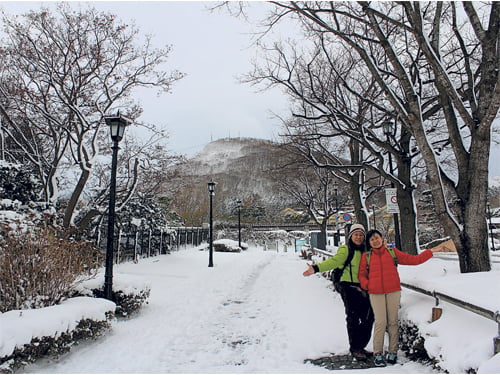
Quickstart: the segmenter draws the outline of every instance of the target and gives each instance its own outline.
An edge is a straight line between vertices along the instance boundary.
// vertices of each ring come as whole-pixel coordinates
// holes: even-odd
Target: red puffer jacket
[[[360,286],[371,294],[379,294],[390,293],[401,289],[399,274],[393,258],[385,246],[378,249],[372,249],[370,260],[369,271],[367,269],[366,253],[363,253],[359,267],[359,275]],[[411,255],[403,252],[397,249],[393,249],[400,265],[415,265],[422,264],[434,255],[429,249],[417,255]]]

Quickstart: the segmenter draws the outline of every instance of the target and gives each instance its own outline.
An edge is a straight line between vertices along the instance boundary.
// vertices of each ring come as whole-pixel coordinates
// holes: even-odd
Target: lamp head
[[[208,182],[207,184],[210,195],[214,195],[215,193],[215,187],[216,183],[212,181]]]
[[[120,116],[119,111],[116,116],[107,116],[104,118],[106,123],[110,128],[111,140],[119,142],[123,137],[125,129],[130,123],[130,121],[124,117]]]

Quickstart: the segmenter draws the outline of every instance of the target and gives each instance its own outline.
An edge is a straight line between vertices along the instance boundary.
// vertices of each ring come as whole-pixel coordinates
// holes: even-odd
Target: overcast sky
[[[172,93],[158,98],[153,94],[140,100],[145,109],[142,119],[147,122],[165,125],[171,136],[169,144],[174,151],[191,154],[199,150],[210,141],[225,137],[250,137],[270,139],[275,137],[279,132],[279,121],[272,117],[271,112],[284,113],[287,107],[286,97],[277,90],[270,92],[258,92],[257,88],[239,82],[238,77],[251,71],[251,61],[256,53],[252,45],[252,34],[256,29],[243,20],[231,17],[226,13],[218,11],[211,12],[207,9],[210,3],[206,2],[121,2],[119,8],[112,2],[103,2],[94,4],[99,9],[115,12],[125,20],[134,19],[143,32],[154,34],[156,42],[173,45],[169,68],[180,70],[188,75],[173,86]],[[268,4],[260,3],[263,7]]]
[[[168,145],[171,150],[184,154],[194,154],[210,141],[225,137],[248,137],[275,139],[279,131],[279,121],[272,116],[272,112],[283,114],[287,108],[287,98],[278,90],[270,92],[258,92],[258,88],[240,83],[237,78],[251,70],[251,61],[255,55],[255,50],[252,46],[252,34],[257,29],[242,19],[237,19],[221,11],[209,12],[208,7],[216,2],[164,1],[95,1],[89,2],[70,2],[74,7],[91,5],[97,9],[115,14],[125,22],[135,21],[142,34],[151,34],[156,47],[172,45],[173,49],[166,67],[167,71],[176,69],[188,75],[173,85],[172,94],[164,94],[158,98],[153,90],[144,91],[139,99],[145,111],[140,120],[166,128],[170,135]],[[54,6],[56,2],[37,2],[1,1],[0,6],[9,14],[21,13],[44,6]],[[251,6],[264,9],[268,5],[262,1]]]
[[[113,13],[126,22],[134,21],[143,34],[153,34],[156,47],[172,45],[173,49],[166,70],[176,69],[188,75],[173,85],[172,93],[156,97],[153,91],[141,93],[140,101],[144,109],[142,121],[155,124],[167,130],[170,135],[168,145],[171,150],[182,154],[193,155],[210,141],[225,137],[251,137],[275,140],[280,132],[280,123],[271,113],[287,116],[287,99],[279,90],[258,92],[256,87],[239,83],[238,77],[251,71],[251,61],[255,56],[255,50],[252,46],[252,34],[259,29],[246,21],[229,16],[226,12],[209,12],[208,7],[216,2],[190,1],[103,1],[81,2],[72,1],[73,6],[86,6],[90,4],[99,10]],[[44,6],[53,6],[56,2],[2,1],[0,7],[10,14],[21,13]],[[490,158],[490,176],[500,176],[500,150],[496,145]],[[252,10],[263,15],[268,4],[264,2],[251,2]],[[294,31],[291,26],[288,34]]]

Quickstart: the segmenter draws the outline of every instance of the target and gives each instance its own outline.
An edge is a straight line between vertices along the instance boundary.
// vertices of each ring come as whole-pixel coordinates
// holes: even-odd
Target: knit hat
[[[361,231],[365,236],[365,229],[363,225],[361,224],[355,224],[351,225],[348,235],[348,239],[350,239],[352,235],[355,231]]]

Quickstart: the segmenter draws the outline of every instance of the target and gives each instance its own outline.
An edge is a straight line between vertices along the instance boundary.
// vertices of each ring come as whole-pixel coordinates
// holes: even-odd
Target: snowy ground
[[[305,262],[296,253],[269,251],[250,247],[247,251],[239,253],[214,253],[214,268],[208,268],[208,253],[191,248],[155,258],[143,259],[137,264],[122,264],[114,268],[116,280],[140,279],[149,281],[152,289],[149,303],[133,318],[114,322],[112,330],[98,340],[81,344],[57,359],[42,360],[23,369],[23,373],[320,373],[331,371],[303,362],[307,358],[317,358],[329,353],[346,353],[348,347],[342,303],[338,294],[331,291],[329,281],[317,275],[304,279]],[[434,299],[404,289],[400,317],[408,316],[419,323],[428,337],[431,351],[442,353],[442,362],[448,365],[449,372],[462,372],[471,366],[488,373],[500,373],[500,361],[496,355],[493,360],[493,338],[498,334],[496,323],[444,304],[443,318],[433,323],[429,322]],[[402,266],[400,272],[404,281],[419,280],[432,286],[460,285],[457,262],[445,255],[444,259],[434,258],[423,265],[414,267]],[[478,297],[487,289],[488,304],[500,309],[498,286],[499,264],[494,262],[495,271],[480,276],[482,286],[476,291]],[[432,373],[432,368],[408,361],[400,352],[400,363],[394,366],[362,371],[376,373]],[[470,286],[453,288],[469,295]]]

